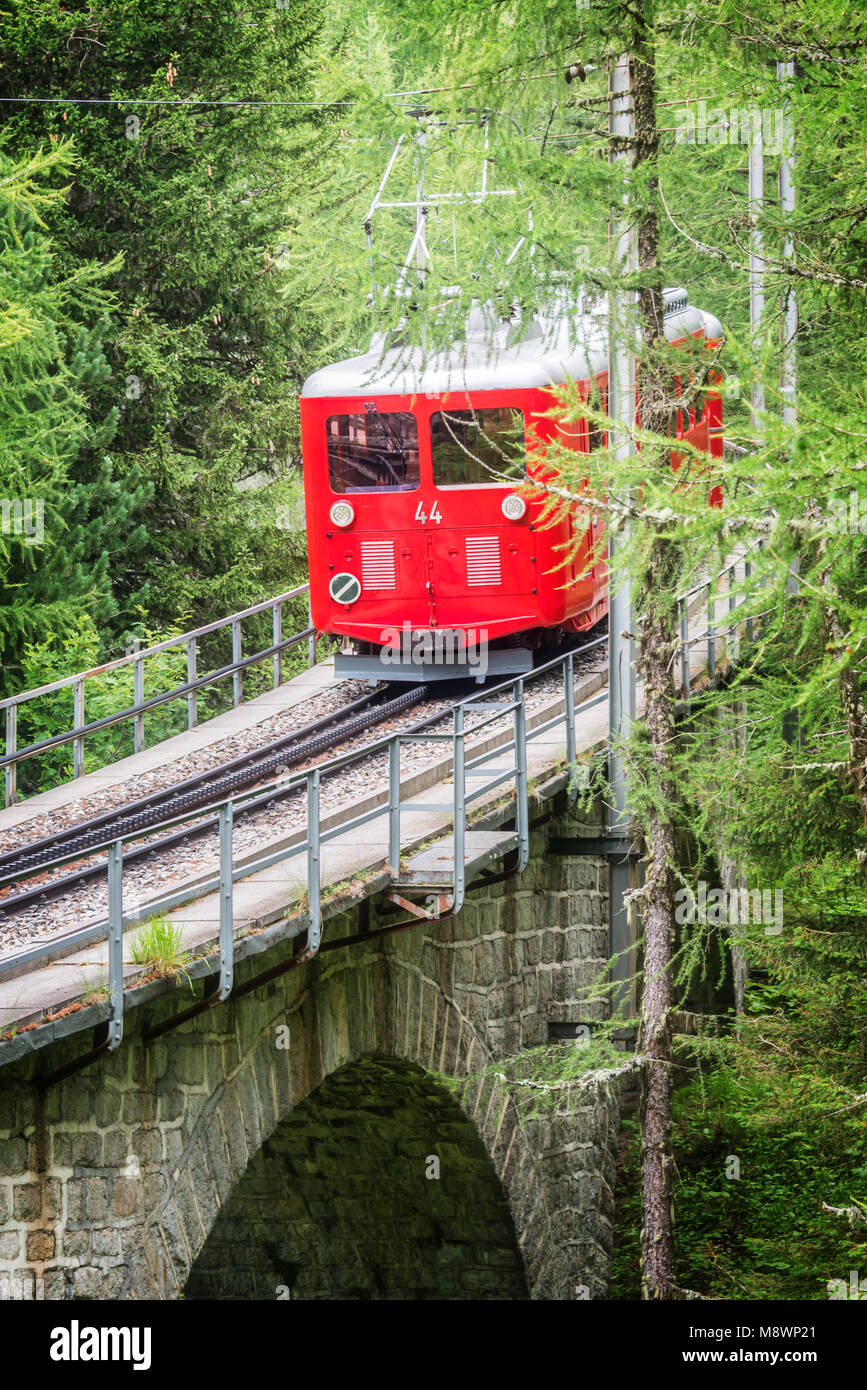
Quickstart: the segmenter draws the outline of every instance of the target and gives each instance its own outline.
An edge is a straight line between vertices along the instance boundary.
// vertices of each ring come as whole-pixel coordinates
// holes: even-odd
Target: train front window
[[[435,413],[431,418],[431,437],[434,483],[440,487],[495,485],[524,478],[526,473],[526,447],[523,412],[519,409],[506,407],[471,411],[444,411]]]
[[[417,421],[412,414],[401,412],[380,412],[373,406],[362,413],[329,417],[326,426],[330,486],[335,493],[352,493],[389,490],[409,491],[419,486],[419,447]]]

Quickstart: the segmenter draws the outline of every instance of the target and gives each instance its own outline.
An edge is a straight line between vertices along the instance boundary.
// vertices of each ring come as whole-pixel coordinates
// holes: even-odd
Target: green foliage
[[[690,1046],[701,1069],[698,1077],[676,1093],[674,1114],[675,1224],[678,1283],[713,1298],[825,1299],[828,1279],[848,1280],[850,1268],[863,1268],[867,1255],[867,1233],[822,1210],[822,1203],[843,1208],[862,1202],[867,1194],[867,916],[863,909],[863,886],[844,859],[829,855],[819,863],[796,865],[784,881],[784,933],[771,938],[751,929],[739,937],[751,965],[745,1007],[734,1034],[692,1040]],[[639,1297],[638,1244],[640,1193],[639,1152],[633,1125],[629,1125],[619,1168],[612,1298]],[[732,1155],[740,1160],[740,1178],[726,1177],[726,1165]],[[786,847],[784,826],[774,845],[775,857],[782,862]],[[838,827],[825,822],[826,850]]]
[[[86,973],[83,977],[83,986],[79,998],[81,1003],[89,1005],[101,1002],[110,997],[110,986],[104,978],[103,973],[95,971]]]
[[[863,1268],[867,1257],[867,1233],[822,1210],[822,1203],[845,1207],[867,1195],[863,1118],[837,1114],[839,1097],[803,1072],[784,1077],[767,1066],[767,1048],[743,1072],[724,1069],[675,1093],[675,1233],[678,1283],[712,1298],[826,1300],[828,1279],[848,1279],[850,1268]],[[637,1135],[632,1121],[619,1165],[611,1297],[617,1299],[639,1298],[638,1235],[640,1228],[640,1179]],[[740,1160],[740,1178],[725,1176],[731,1157]]]
[[[599,1024],[593,1033],[574,1040],[567,1039],[533,1048],[491,1063],[484,1072],[491,1080],[505,1083],[521,1118],[538,1119],[550,1111],[568,1113],[575,1098],[590,1079],[596,1084],[597,1074],[621,1068],[631,1060],[612,1041],[610,1035],[618,1025],[613,1022]]]
[[[695,703],[694,718],[684,732],[677,770],[681,827],[692,834],[692,884],[702,873],[716,882],[715,862],[722,854],[739,865],[743,880],[757,886],[778,885],[783,893],[783,933],[767,936],[761,926],[739,929],[738,941],[750,968],[744,1010],[735,1035],[692,1043],[705,1074],[676,1094],[674,1141],[677,1282],[716,1298],[825,1299],[828,1279],[844,1279],[867,1259],[867,1238],[820,1206],[849,1207],[865,1196],[867,1041],[867,885],[856,857],[863,843],[863,821],[848,773],[848,745],[835,692],[816,679],[824,653],[802,618],[807,605],[790,605],[788,624],[774,619],[761,638],[760,659],[745,665],[743,677]],[[637,1296],[637,1234],[630,1229],[638,1200],[638,1151],[631,1143],[624,1157],[615,1259],[615,1297]],[[724,1176],[729,1155],[740,1159],[740,1180]],[[709,934],[695,928],[693,943]]]
[[[60,191],[49,186],[53,175],[70,176],[74,166],[69,145],[14,163],[0,153],[0,494],[3,512],[0,528],[0,695],[20,688],[22,646],[27,642],[44,644],[86,615],[91,622],[108,622],[117,609],[111,589],[111,570],[127,544],[138,536],[130,514],[143,497],[134,468],[121,485],[107,449],[117,422],[116,410],[91,410],[90,401],[110,375],[104,349],[111,300],[104,283],[118,268],[117,260],[101,267],[88,258],[64,269],[56,240],[45,231],[46,217],[61,225],[65,215]]]
[[[600,1023],[592,1035],[545,1044],[492,1062],[471,1078],[474,1084],[482,1077],[484,1086],[491,1090],[501,1082],[521,1121],[539,1119],[550,1113],[568,1113],[574,1100],[590,1079],[596,1085],[598,1074],[620,1069],[631,1059],[612,1043],[610,1035],[618,1023]],[[428,1073],[454,1092],[463,1090],[468,1084],[467,1077],[451,1077],[438,1073]]]
[[[110,575],[116,598],[127,612],[142,606],[160,627],[189,612],[197,623],[224,615],[299,581],[304,560],[304,525],[298,497],[297,390],[312,365],[318,365],[318,329],[307,305],[285,294],[285,262],[297,209],[318,179],[321,151],[311,133],[311,112],[290,106],[222,107],[127,105],[124,96],[158,102],[239,97],[289,102],[305,95],[318,14],[308,0],[244,15],[231,0],[189,6],[101,0],[83,16],[56,0],[43,0],[34,19],[32,4],[14,0],[0,17],[0,57],[7,84],[44,95],[86,98],[118,95],[118,105],[20,108],[6,121],[1,138],[7,151],[28,151],[40,142],[73,136],[78,157],[64,215],[50,219],[69,267],[97,257],[110,263],[116,300],[104,329],[108,366],[93,386],[92,419],[112,411],[117,420],[115,470],[135,502],[132,526],[115,525]],[[114,636],[128,624],[121,616]]]

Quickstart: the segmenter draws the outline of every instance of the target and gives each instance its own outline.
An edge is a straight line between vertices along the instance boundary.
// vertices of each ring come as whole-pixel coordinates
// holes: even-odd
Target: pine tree
[[[131,473],[121,485],[108,451],[118,418],[114,410],[101,417],[92,407],[93,398],[110,376],[104,345],[112,299],[104,286],[114,267],[84,262],[66,274],[44,220],[62,208],[62,195],[48,186],[53,173],[68,174],[73,166],[68,145],[15,164],[0,158],[0,491],[3,514],[0,533],[0,687],[5,695],[15,688],[24,643],[40,642],[73,626],[83,612],[103,624],[117,611],[110,584],[112,562],[119,563],[127,539],[136,539],[131,514],[144,498]]]
[[[13,108],[3,130],[6,150],[19,150],[47,137],[74,136],[78,158],[68,195],[68,214],[52,222],[68,268],[94,257],[116,258],[110,281],[117,300],[104,335],[111,375],[99,383],[95,415],[118,412],[115,467],[134,492],[138,475],[145,481],[122,559],[110,574],[125,622],[143,604],[154,622],[214,618],[298,581],[304,553],[298,462],[297,391],[316,357],[317,327],[306,305],[286,297],[283,268],[294,252],[293,218],[318,176],[318,161],[326,146],[310,123],[317,112],[287,104],[305,98],[319,12],[306,0],[245,14],[228,0],[182,7],[148,0],[101,0],[85,9],[47,0],[34,24],[31,5],[15,0],[0,17],[1,94],[118,100],[103,106],[63,105]],[[233,106],[233,98],[251,99],[262,106]]]

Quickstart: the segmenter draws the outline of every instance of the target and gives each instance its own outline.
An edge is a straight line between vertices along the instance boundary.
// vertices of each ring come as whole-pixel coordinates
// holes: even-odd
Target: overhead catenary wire
[[[195,106],[214,107],[237,106],[268,107],[312,107],[316,108],[357,105],[358,99],[327,100],[323,99],[259,99],[237,98],[215,99],[183,98],[179,99],[130,97],[88,98],[63,96],[51,97],[12,97],[0,96],[0,104],[25,105],[107,105],[121,108],[131,105],[165,106],[179,108]]]
[[[0,105],[42,105],[115,106],[119,109],[132,105],[156,106],[175,108],[200,107],[254,107],[325,108],[348,107],[359,105],[363,99],[359,97],[336,99],[263,99],[242,97],[234,98],[150,98],[126,96],[102,97],[50,96],[0,96]],[[483,84],[467,83],[451,87],[429,88],[383,94],[379,99],[391,101],[410,96],[436,95],[447,91],[470,89]],[[722,96],[692,96],[656,104],[660,106],[683,105],[701,101],[723,101],[729,98]],[[559,70],[520,79],[526,81],[560,76]],[[607,97],[584,98],[580,104],[605,103]],[[398,105],[414,110],[416,103],[397,101]]]

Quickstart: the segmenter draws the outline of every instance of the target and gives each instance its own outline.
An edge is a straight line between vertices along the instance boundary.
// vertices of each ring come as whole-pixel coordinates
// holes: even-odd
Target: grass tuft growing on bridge
[[[163,976],[178,972],[188,960],[188,953],[181,949],[182,931],[181,926],[175,926],[165,915],[157,915],[139,930],[132,942],[131,949],[131,958],[134,964],[150,967],[155,974]]]

